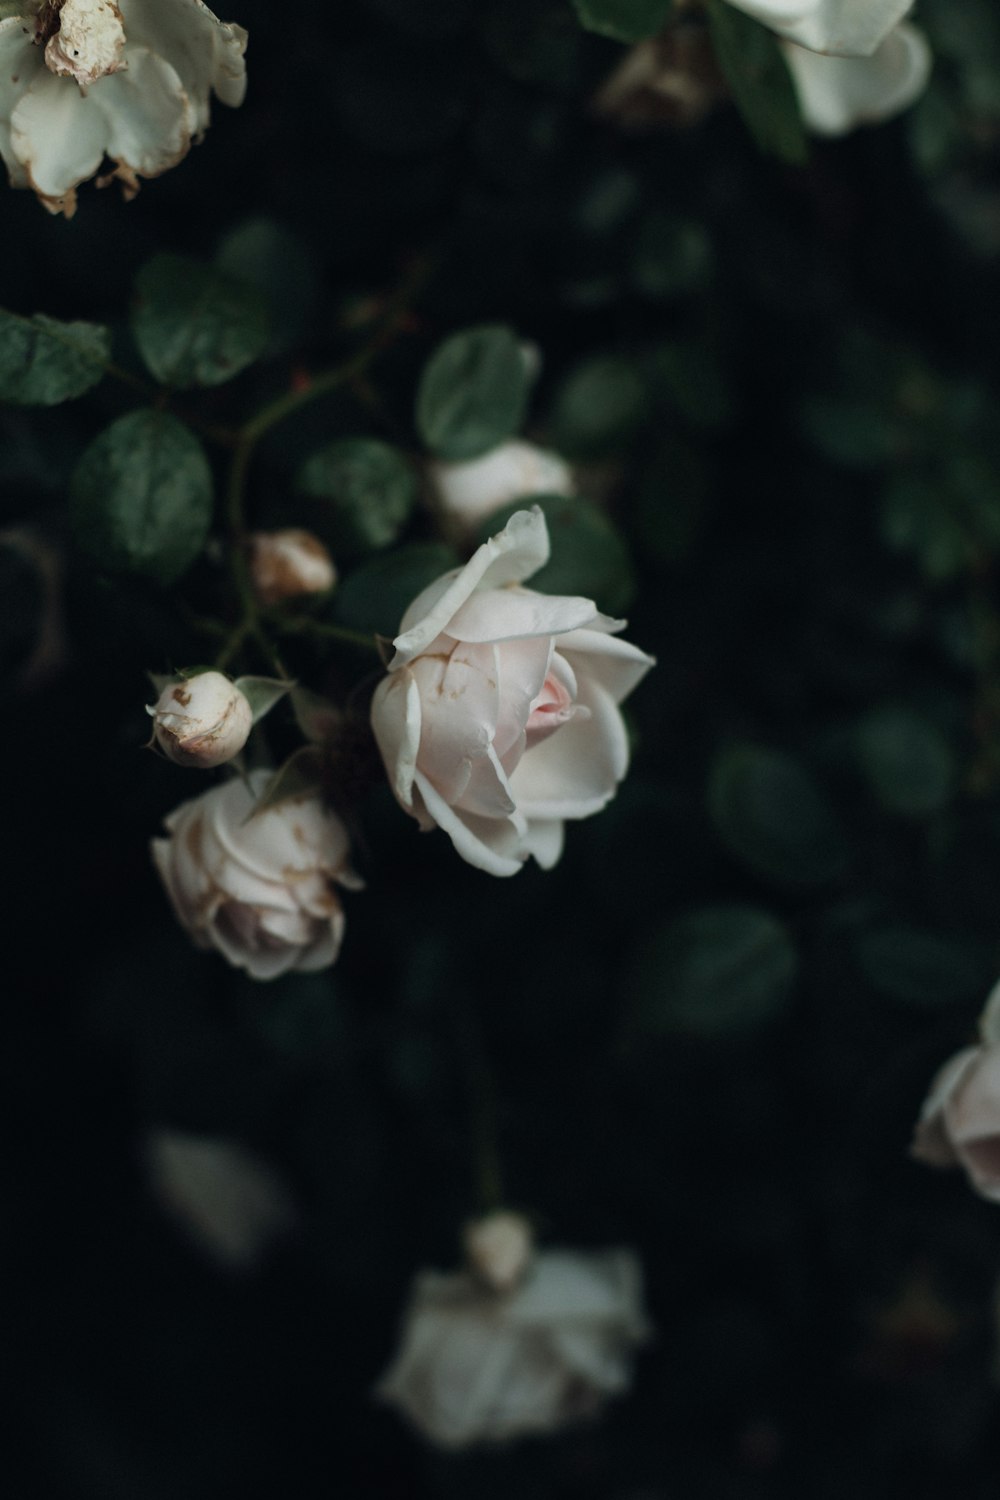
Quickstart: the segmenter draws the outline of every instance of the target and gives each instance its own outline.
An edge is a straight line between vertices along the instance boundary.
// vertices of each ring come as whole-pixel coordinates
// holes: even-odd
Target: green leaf
[[[835,880],[846,871],[850,855],[842,830],[819,787],[801,764],[787,754],[747,744],[725,750],[714,760],[709,779],[708,804],[711,821],[721,839],[735,855],[760,874],[788,885],[813,885]]]
[[[855,938],[854,951],[858,964],[866,978],[875,989],[891,998],[921,1007],[960,1003],[985,994],[992,980],[994,971],[989,945],[975,940],[931,932],[900,924],[869,931]]]
[[[322,783],[322,757],[313,745],[299,747],[273,774],[263,789],[246,821],[258,814],[287,800],[315,793]]]
[[[808,159],[808,143],[792,78],[775,35],[764,26],[738,10],[727,0],[708,0],[709,22],[717,59],[742,116],[760,149],[792,164],[802,164]]]
[[[640,227],[630,266],[631,281],[640,294],[656,301],[668,301],[694,293],[708,281],[712,268],[712,245],[704,225],[663,210],[655,210],[648,214]]]
[[[862,719],[856,730],[857,751],[862,768],[880,803],[888,810],[906,817],[922,818],[939,811],[950,801],[956,780],[955,758],[948,742],[936,726],[908,708],[886,705],[873,710]]]
[[[750,906],[722,904],[699,909],[677,918],[654,935],[640,955],[635,980],[640,1028],[647,1031],[694,1034],[708,1038],[750,1032],[771,1022],[787,1010],[798,968],[796,949],[787,929],[766,911]]]
[[[391,638],[398,634],[400,620],[408,606],[424,588],[458,564],[457,554],[443,543],[429,542],[410,545],[373,559],[351,573],[341,584],[334,601],[337,620],[354,629]]]
[[[212,518],[213,491],[211,470],[200,442],[182,422],[167,413],[145,409],[117,419],[92,442],[78,464],[71,483],[71,519],[77,542],[104,571],[135,573],[165,585],[174,582],[202,552]]]
[[[111,335],[106,326],[84,322],[65,323],[38,313],[29,319],[0,308],[0,400],[14,404],[51,406],[83,395],[102,379],[110,357]]]
[[[228,276],[255,287],[264,296],[270,316],[269,353],[281,352],[296,345],[306,332],[320,299],[321,283],[315,254],[295,234],[280,223],[263,217],[245,220],[226,235],[216,254],[216,266]]]
[[[412,467],[398,450],[378,440],[358,438],[336,441],[310,456],[297,472],[296,487],[299,494],[323,503],[322,520],[315,523],[336,552],[365,553],[394,543],[412,513],[418,494],[418,479]]]
[[[672,9],[673,0],[572,0],[581,25],[587,30],[626,43],[637,42],[662,30]]]
[[[293,684],[286,680],[255,676],[243,676],[235,680],[235,686],[247,699],[251,708],[253,724],[257,724],[292,688]]]
[[[634,366],[628,360],[615,356],[599,356],[585,361],[573,370],[557,392],[549,423],[551,445],[566,455],[590,458],[626,447],[648,412],[646,386]]]
[[[455,334],[438,347],[423,371],[417,395],[416,422],[422,440],[435,455],[451,460],[473,459],[488,451],[520,429],[525,415],[531,382],[528,360],[514,332],[503,326],[480,326]]]
[[[257,289],[197,260],[166,253],[155,256],[136,276],[131,313],[132,332],[147,367],[158,381],[175,388],[218,385],[236,376],[263,353],[269,343],[270,329],[266,306]]]
[[[609,518],[591,502],[577,497],[543,495],[517,499],[489,517],[481,526],[477,538],[481,544],[500,531],[517,511],[538,505],[547,520],[552,551],[549,562],[530,579],[529,586],[544,593],[578,595],[593,599],[607,612],[615,614],[628,608],[635,593],[635,576],[629,552],[621,536]]]

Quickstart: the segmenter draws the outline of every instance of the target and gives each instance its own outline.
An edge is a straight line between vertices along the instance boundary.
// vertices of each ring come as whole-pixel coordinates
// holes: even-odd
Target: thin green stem
[[[378,647],[374,637],[363,632],[306,616],[285,617],[271,616],[268,622],[278,633],[289,635],[305,635],[342,643],[370,653],[378,654]]]

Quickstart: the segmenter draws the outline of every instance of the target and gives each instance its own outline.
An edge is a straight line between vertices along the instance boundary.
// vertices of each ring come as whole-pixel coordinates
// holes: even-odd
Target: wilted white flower
[[[246,744],[253,722],[252,706],[240,688],[218,671],[207,671],[167,685],[155,705],[146,708],[153,720],[155,740],[168,758],[179,765],[204,768],[216,767],[232,759]]]
[[[907,109],[922,94],[930,75],[932,60],[930,49],[922,32],[912,25],[904,23],[893,30],[869,56],[849,57],[820,54],[786,41],[781,47],[792,75],[805,124],[813,133],[831,136],[844,134],[860,125],[879,123]]]
[[[729,0],[729,2],[783,37],[813,51],[845,56],[867,56],[872,54],[913,6],[914,0]]]
[[[472,460],[461,462],[435,462],[428,466],[429,479],[443,512],[465,532],[473,532],[481,521],[516,499],[543,495],[573,495],[575,491],[572,469],[560,456],[523,441],[511,440]]]
[[[417,1276],[405,1318],[401,1348],[375,1390],[379,1398],[397,1407],[433,1443],[456,1450],[480,1442],[501,1442],[532,1434],[548,1433],[597,1412],[607,1399],[625,1392],[631,1381],[634,1350],[650,1336],[642,1305],[641,1269],[633,1251],[621,1249],[598,1253],[547,1251],[539,1253],[517,1289],[503,1294],[488,1289],[473,1274],[424,1271]]]
[[[255,812],[256,805],[272,774],[258,769],[245,779],[233,779],[180,806],[165,821],[171,837],[152,841],[153,857],[179,920],[200,948],[214,948],[257,980],[270,980],[291,970],[309,972],[325,968],[337,959],[345,922],[336,886],[357,890],[361,884],[348,865],[348,836],[340,819],[314,794],[293,797]]]
[[[238,106],[244,98],[246,33],[240,26],[221,22],[201,0],[24,0],[17,13],[0,20],[0,150],[13,187],[31,187],[47,209],[71,216],[76,208],[76,187],[96,174],[106,156],[115,164],[98,185],[119,177],[128,198],[138,190],[140,177],[155,177],[178,163],[210,124],[210,92],[229,105]]]
[[[270,532],[255,532],[249,539],[251,577],[255,592],[261,603],[270,606],[294,597],[327,592],[333,588],[337,580],[337,574],[327,548],[315,535],[303,529],[291,528]]]
[[[467,1224],[463,1232],[463,1245],[470,1268],[494,1291],[509,1291],[521,1278],[529,1266],[533,1250],[533,1235],[530,1223],[523,1215],[506,1210],[497,1210]]]
[[[1000,983],[992,991],[979,1021],[980,1043],[961,1050],[945,1064],[934,1079],[917,1124],[912,1147],[914,1158],[933,1166],[963,1166],[974,1189],[989,1201],[1000,1202]]]
[[[223,1264],[240,1271],[254,1268],[274,1241],[295,1227],[297,1215],[288,1190],[274,1171],[240,1143],[165,1129],[151,1130],[145,1143],[144,1157],[149,1186],[160,1206],[193,1242]]]
[[[545,520],[539,508],[517,512],[498,535],[482,545],[464,567],[451,571],[424,590],[405,612],[387,676],[373,694],[372,726],[397,799],[425,830],[440,825],[466,861],[494,875],[513,875],[530,855],[548,869],[561,857],[564,820],[588,817],[608,804],[628,766],[628,740],[618,706],[653,664],[651,657],[615,636],[624,624],[601,615],[592,601],[580,597],[549,596],[518,586],[548,561],[549,541]]]

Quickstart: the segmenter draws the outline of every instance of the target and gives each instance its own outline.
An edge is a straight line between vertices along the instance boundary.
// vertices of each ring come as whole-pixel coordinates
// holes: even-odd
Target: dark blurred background
[[[283,7],[233,0],[250,37],[248,101],[236,113],[217,106],[205,144],[131,203],[85,187],[73,222],[50,218],[27,192],[1,195],[7,307],[112,323],[124,365],[132,276],[161,249],[215,258],[263,285],[276,319],[272,356],[203,401],[210,419],[230,423],[329,362],[417,255],[431,267],[398,339],[372,372],[379,415],[348,398],[317,403],[267,441],[252,474],[251,505],[262,520],[311,524],[290,479],[303,454],[334,434],[387,437],[417,455],[411,406],[418,373],[437,340],[469,323],[509,323],[544,359],[528,433],[570,457],[621,543],[601,550],[592,592],[660,662],[629,704],[634,768],[609,810],[570,831],[560,867],[500,883],[463,866],[442,834],[422,838],[377,784],[356,799],[367,895],[347,899],[348,939],[335,971],[258,986],[191,947],[169,913],[146,849],[166,812],[192,791],[187,775],[143,753],[147,679],[198,650],[176,601],[147,585],[110,584],[75,554],[63,520],[68,479],[87,440],[135,399],[113,383],[52,412],[0,408],[0,525],[36,528],[61,559],[68,656],[41,686],[23,686],[42,598],[37,572],[8,555],[2,627],[7,1040],[0,1053],[7,1127],[7,1344],[12,1390],[11,1495],[80,1500],[256,1500],[275,1493],[492,1500],[861,1500],[888,1495],[994,1500],[999,1462],[993,1297],[1000,1266],[1000,1217],[959,1179],[908,1161],[911,1126],[934,1070],[969,1036],[1000,957],[1000,430],[996,421],[1000,230],[1000,22],[988,0],[924,0],[917,15],[936,51],[933,87],[907,117],[813,149],[802,169],[763,158],[725,104],[696,126],[626,134],[590,107],[623,49],[582,32],[569,5],[548,0],[359,0]],[[470,1016],[495,1073],[507,1193],[556,1245],[638,1248],[657,1336],[639,1358],[633,1391],[595,1424],[503,1450],[440,1456],[370,1400],[416,1268],[456,1263],[458,1226],[475,1205],[463,1036]],[[155,1197],[144,1162],[149,1131],[165,1128],[242,1142],[272,1166],[298,1206],[299,1224],[252,1273],[217,1264]],[[303,654],[298,669],[343,692],[354,669]],[[200,608],[212,590],[207,571],[190,582]]]

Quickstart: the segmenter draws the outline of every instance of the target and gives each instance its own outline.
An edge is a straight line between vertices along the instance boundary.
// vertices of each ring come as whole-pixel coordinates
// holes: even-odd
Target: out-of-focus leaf
[[[181,422],[168,413],[147,409],[131,413],[113,422],[88,446],[74,473],[71,489],[71,519],[77,542],[103,571],[135,573],[166,585],[173,582],[186,571],[203,549],[212,518],[213,488],[210,466],[198,438]]]
[[[749,1032],[776,1019],[788,1006],[798,966],[794,942],[784,925],[766,911],[750,906],[721,904],[695,910],[674,920],[655,934],[641,952],[636,973],[638,1024],[645,1031],[682,1032],[711,1037]]]
[[[621,42],[632,43],[655,34],[663,28],[672,8],[673,0],[571,0],[582,26],[588,30]]]
[[[793,164],[803,164],[808,158],[808,145],[793,81],[776,37],[770,30],[737,9],[726,0],[708,0],[708,11],[712,37],[718,62],[730,85],[734,99],[757,145],[763,150]]]
[[[308,457],[297,473],[296,486],[298,493],[318,502],[316,529],[321,530],[336,552],[361,553],[384,547],[395,541],[413,511],[419,486],[414,469],[397,449],[379,440],[348,437],[325,447]]]
[[[51,406],[83,395],[103,378],[110,356],[111,335],[106,326],[87,322],[64,322],[39,314],[26,318],[0,308],[0,400],[14,404]]]
[[[879,801],[887,810],[909,817],[925,817],[938,811],[948,803],[953,792],[956,774],[955,758],[947,740],[935,725],[910,709],[886,705],[873,710],[862,719],[857,728],[856,741],[860,763]]]
[[[625,447],[647,414],[648,402],[646,387],[636,367],[626,359],[616,356],[599,356],[585,361],[574,369],[558,390],[549,421],[549,433],[553,446],[569,456],[594,457]]]
[[[414,544],[373,559],[355,570],[343,580],[335,597],[335,612],[338,620],[352,628],[392,638],[398,633],[400,620],[407,607],[420,592],[444,573],[458,564],[457,555],[444,543],[430,542]]]
[[[698,222],[678,217],[663,210],[656,210],[647,215],[640,227],[630,265],[631,279],[637,291],[654,301],[666,301],[689,296],[706,283],[712,269],[712,245],[705,228]]]
[[[875,989],[896,1000],[923,1007],[960,1003],[985,994],[994,976],[994,964],[989,946],[980,941],[947,935],[901,924],[866,931],[854,941],[854,952],[862,972]]]
[[[146,366],[161,383],[177,388],[218,385],[236,376],[265,351],[271,334],[266,304],[257,288],[198,260],[163,252],[144,265],[136,277],[131,313],[132,332]]]
[[[511,329],[497,325],[472,328],[455,334],[438,347],[423,371],[417,394],[416,420],[421,439],[436,456],[452,460],[472,459],[494,447],[519,429],[524,419],[532,376],[521,344]]]
[[[218,248],[215,263],[226,275],[257,288],[265,299],[270,316],[269,352],[274,353],[293,347],[307,331],[310,317],[319,301],[321,285],[317,261],[312,251],[290,229],[271,219],[261,217],[246,220],[228,233]]]
[[[594,599],[606,613],[616,614],[628,608],[635,591],[634,571],[626,544],[610,519],[592,503],[578,497],[545,495],[516,500],[490,516],[480,529],[477,541],[484,542],[503,528],[512,515],[530,504],[539,506],[546,518],[551,544],[551,560],[530,579],[530,586],[544,593],[579,595]]]
[[[758,873],[788,885],[814,885],[836,880],[846,872],[850,855],[843,831],[820,788],[799,761],[784,753],[748,744],[732,746],[717,757],[711,769],[708,792],[709,813],[717,833],[730,850]]]

